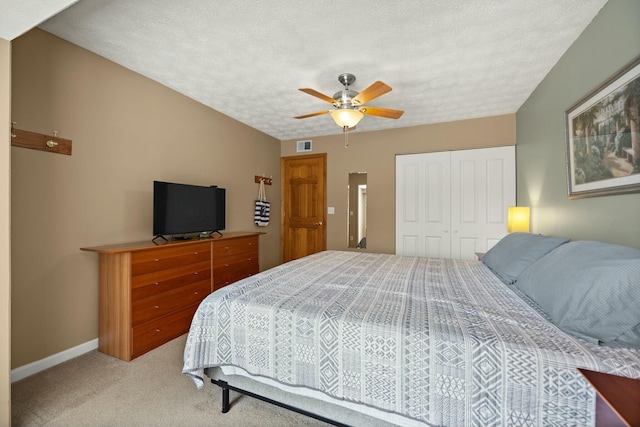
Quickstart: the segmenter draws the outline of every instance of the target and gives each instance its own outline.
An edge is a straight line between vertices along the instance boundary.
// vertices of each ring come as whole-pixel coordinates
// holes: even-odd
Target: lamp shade
[[[343,128],[345,127],[349,128],[357,125],[359,121],[363,118],[364,114],[358,110],[350,109],[340,108],[331,111],[330,113],[332,118],[338,126]]]
[[[529,232],[530,228],[530,207],[519,207],[513,206],[508,208],[508,232]]]

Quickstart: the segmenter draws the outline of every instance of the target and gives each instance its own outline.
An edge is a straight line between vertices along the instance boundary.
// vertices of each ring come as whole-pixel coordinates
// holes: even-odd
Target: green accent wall
[[[569,200],[567,188],[565,144],[565,111],[640,54],[640,0],[610,0],[558,62],[518,111],[516,115],[517,153],[517,204],[523,206],[531,206],[531,232],[548,235],[565,236],[575,240],[597,240],[636,247],[640,247],[640,193]]]

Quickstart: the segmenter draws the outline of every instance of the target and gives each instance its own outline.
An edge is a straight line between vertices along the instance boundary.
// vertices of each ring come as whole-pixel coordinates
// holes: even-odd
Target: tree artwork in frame
[[[640,55],[609,79],[566,111],[566,140],[568,183],[568,195],[570,199],[628,193],[640,192]]]

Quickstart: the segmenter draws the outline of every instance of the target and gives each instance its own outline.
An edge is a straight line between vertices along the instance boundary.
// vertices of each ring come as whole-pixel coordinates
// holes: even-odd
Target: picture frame
[[[568,190],[568,198],[572,199],[640,192],[640,55],[565,111],[566,141],[566,155]]]

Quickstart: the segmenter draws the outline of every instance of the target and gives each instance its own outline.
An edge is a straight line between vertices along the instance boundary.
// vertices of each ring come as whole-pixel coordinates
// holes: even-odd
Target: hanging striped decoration
[[[264,183],[261,179],[260,184],[258,197],[255,203],[255,207],[254,220],[256,225],[264,227],[269,225],[270,202],[266,200],[266,193]]]

